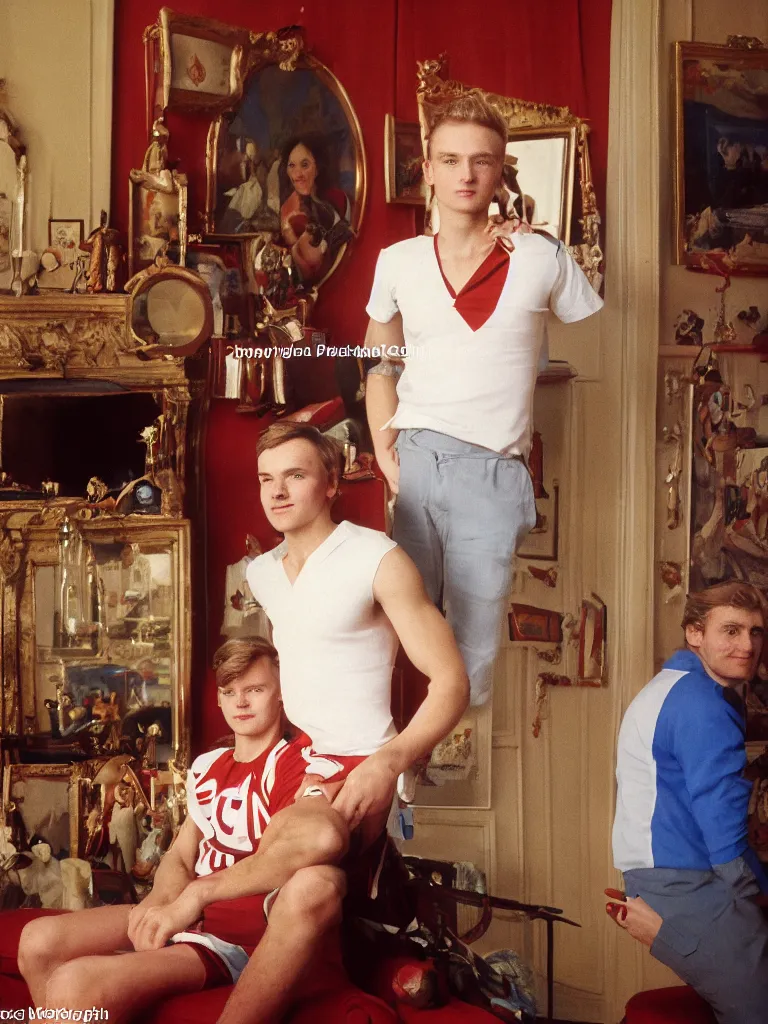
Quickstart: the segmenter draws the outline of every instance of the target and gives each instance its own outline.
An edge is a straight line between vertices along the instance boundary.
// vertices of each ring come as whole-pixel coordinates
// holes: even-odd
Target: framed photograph
[[[423,176],[423,151],[419,123],[400,121],[389,113],[385,117],[385,176],[386,202],[391,203],[425,206],[426,200],[426,188]]]
[[[491,709],[488,705],[482,708],[472,708],[445,739],[434,749],[428,761],[418,766],[416,792],[413,804],[420,807],[469,808],[490,808],[492,741]]]
[[[676,263],[704,269],[719,267],[733,273],[768,274],[768,111],[764,100],[768,89],[768,49],[743,49],[729,46],[681,42],[675,43],[676,69]]]
[[[252,308],[243,261],[243,243],[239,241],[217,244],[193,243],[187,254],[187,266],[203,276],[211,291],[214,313],[214,337],[229,336],[248,336],[251,332]]]
[[[63,260],[68,263],[73,262],[74,256],[84,238],[84,220],[56,219],[50,218],[48,222],[48,241],[50,247],[61,250],[65,255],[72,254],[72,258]]]
[[[548,561],[557,562],[559,557],[559,483],[554,481],[547,495],[536,499],[537,521],[534,527],[523,540],[516,553],[518,558],[536,561]]]
[[[511,642],[530,643],[536,642],[545,643],[561,643],[563,638],[562,629],[562,615],[557,611],[512,602],[508,615],[509,635]]]
[[[279,48],[249,56],[250,71],[243,83],[242,101],[213,122],[208,135],[206,230],[213,240],[255,238],[264,249],[263,260],[254,252],[256,268],[264,262],[264,276],[269,277],[272,258],[269,242],[289,251],[293,274],[303,286],[314,286],[326,279],[339,263],[348,242],[360,228],[366,191],[365,156],[358,119],[341,84],[323,64],[300,51],[288,71]]]

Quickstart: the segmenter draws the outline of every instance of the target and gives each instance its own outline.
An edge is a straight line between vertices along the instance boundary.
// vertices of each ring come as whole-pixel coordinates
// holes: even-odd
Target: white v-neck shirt
[[[309,556],[292,585],[282,563],[288,547],[285,543],[251,561],[246,574],[252,593],[265,610],[273,626],[273,640],[279,656],[282,697],[288,719],[308,735],[317,754],[370,755],[396,735],[391,712],[391,677],[399,640],[389,620],[372,595],[374,579],[382,558],[397,545],[383,533],[344,521]]]
[[[539,358],[546,336],[546,322],[550,309],[564,323],[579,321],[600,309],[603,303],[564,246],[554,239],[534,233],[515,234],[505,282],[496,307],[483,325],[474,332],[455,308],[455,300],[446,287],[435,252],[434,237],[424,235],[398,242],[380,252],[367,312],[372,319],[386,324],[400,311],[406,349],[405,368],[397,384],[398,407],[394,416],[381,428],[427,428],[506,455],[527,455],[531,445],[533,401]]]

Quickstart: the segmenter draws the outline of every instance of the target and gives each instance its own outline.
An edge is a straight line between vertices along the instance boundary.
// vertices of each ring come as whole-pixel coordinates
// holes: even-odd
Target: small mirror
[[[525,205],[525,218],[535,229],[544,231],[561,240],[566,245],[570,245],[575,155],[575,130],[555,130],[538,132],[511,131],[506,149],[508,166],[514,167],[522,201]]]
[[[190,270],[169,266],[154,273],[147,273],[133,289],[130,318],[131,331],[143,346],[142,353],[151,357],[167,355],[181,357],[194,354],[210,337],[213,327],[213,307],[209,289],[201,277]]]

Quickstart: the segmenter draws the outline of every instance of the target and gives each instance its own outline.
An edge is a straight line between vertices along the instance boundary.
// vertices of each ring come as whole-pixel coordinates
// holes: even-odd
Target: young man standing
[[[421,578],[411,559],[383,533],[344,521],[337,525],[331,520],[331,504],[337,492],[341,461],[338,446],[312,426],[288,423],[273,425],[260,437],[257,450],[262,503],[268,520],[286,539],[275,549],[255,558],[246,574],[252,592],[268,614],[280,660],[283,701],[289,720],[312,739],[308,782],[332,782],[333,807],[354,830],[365,821],[364,846],[383,831],[399,775],[427,753],[454,727],[467,707],[468,681],[451,629],[425,594]],[[406,728],[398,736],[390,711],[392,671],[399,641],[413,664],[430,679],[428,695]]]
[[[439,234],[408,239],[381,251],[367,311],[370,319],[365,345],[392,352],[406,348],[404,368],[387,359],[369,372],[367,388],[368,416],[377,460],[397,500],[393,536],[419,568],[431,600],[443,608],[456,636],[470,677],[472,705],[484,704],[490,694],[492,666],[499,648],[501,623],[511,584],[512,558],[517,544],[535,524],[536,512],[532,486],[525,462],[531,445],[533,396],[549,309],[567,324],[595,313],[603,304],[563,245],[551,237],[533,232],[515,234],[512,252],[488,231],[488,209],[501,180],[508,132],[503,118],[481,99],[469,95],[445,107],[431,129],[424,178],[433,187],[440,218]]]
[[[746,764],[744,706],[735,689],[755,676],[768,621],[766,600],[754,586],[732,581],[689,596],[683,618],[686,647],[669,658],[662,670],[635,698],[625,714],[619,736],[617,762],[618,795],[613,834],[614,863],[623,873],[628,900],[626,919],[618,922],[651,947],[651,951],[710,1003],[720,1024],[762,1024],[768,1005],[768,923],[754,901],[761,888],[768,892],[768,880],[747,839],[747,818],[751,784],[742,776]]]
[[[205,753],[192,762],[187,779],[188,815],[173,845],[160,861],[152,891],[140,905],[107,906],[30,922],[21,934],[18,961],[34,1002],[40,1007],[82,1009],[97,1005],[108,1010],[110,1021],[123,1022],[163,998],[236,981],[245,969],[258,968],[260,984],[248,992],[246,1015],[239,989],[231,995],[220,1021],[269,1022],[312,983],[305,972],[324,947],[322,969],[313,973],[327,984],[344,979],[337,942],[328,942],[329,932],[339,921],[345,883],[343,872],[331,865],[343,857],[349,836],[342,820],[313,800],[293,801],[306,770],[307,736],[286,734],[275,649],[265,640],[233,639],[222,646],[214,658],[220,707],[234,736],[234,745]],[[113,954],[132,949],[118,960]]]

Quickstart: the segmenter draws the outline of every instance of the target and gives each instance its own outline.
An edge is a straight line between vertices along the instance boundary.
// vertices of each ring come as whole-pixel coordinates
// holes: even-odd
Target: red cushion
[[[435,1009],[421,1010],[405,1006],[398,1006],[401,1021],[416,1024],[494,1024],[498,1024],[498,1018],[489,1012],[480,1008],[451,997],[447,1005]]]
[[[9,1011],[27,1009],[32,1002],[26,985],[21,978],[8,976],[0,972],[0,1010]]]
[[[625,1018],[626,1024],[716,1024],[716,1019],[710,1007],[693,989],[687,986],[672,987],[641,992],[632,997],[627,1004]]]
[[[17,962],[17,954],[20,935],[23,928],[29,921],[39,917],[56,915],[69,912],[60,910],[45,910],[39,909],[20,909],[0,912],[0,974],[9,975],[20,977]]]
[[[398,1020],[391,1010],[378,1000],[355,989],[349,988],[337,991],[320,999],[315,998],[298,1007],[286,1020],[293,1024],[393,1024]],[[232,986],[223,986],[218,988],[177,996],[163,1002],[142,1017],[143,1024],[168,1024],[169,1019],[176,1024],[208,1024],[218,1018],[232,990]]]

